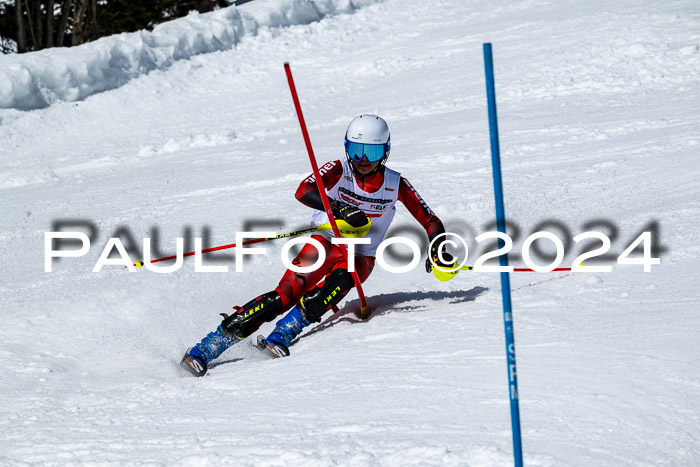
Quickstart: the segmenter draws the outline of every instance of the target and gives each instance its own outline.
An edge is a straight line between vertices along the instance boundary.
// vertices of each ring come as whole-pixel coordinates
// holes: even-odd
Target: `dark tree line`
[[[193,10],[204,13],[237,2],[229,0],[57,0],[0,0],[0,51],[5,53],[34,51],[57,46],[66,47],[78,45],[109,35],[152,28],[159,23],[183,16]]]

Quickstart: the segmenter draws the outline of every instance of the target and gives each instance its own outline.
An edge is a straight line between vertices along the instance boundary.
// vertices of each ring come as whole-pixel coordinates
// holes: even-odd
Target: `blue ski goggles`
[[[363,157],[367,158],[369,162],[376,162],[382,160],[389,151],[390,147],[389,143],[381,144],[369,144],[357,143],[346,140],[345,145],[346,153],[351,160],[360,161]]]

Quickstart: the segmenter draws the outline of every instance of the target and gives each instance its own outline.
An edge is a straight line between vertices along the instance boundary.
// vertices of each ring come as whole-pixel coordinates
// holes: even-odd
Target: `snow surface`
[[[303,335],[286,359],[266,360],[244,342],[229,350],[205,379],[186,377],[177,365],[184,350],[217,326],[220,314],[274,287],[284,269],[278,258],[281,243],[267,243],[268,255],[247,261],[239,275],[230,256],[217,263],[231,267],[227,274],[196,274],[191,259],[175,274],[132,273],[114,265],[90,272],[108,238],[120,230],[138,244],[146,236],[158,237],[161,251],[172,252],[176,237],[210,231],[210,245],[230,243],[238,230],[288,231],[307,226],[309,211],[292,197],[297,184],[310,170],[282,67],[286,60],[292,65],[317,156],[322,161],[341,158],[344,127],[358,112],[376,112],[389,120],[393,145],[389,166],[404,173],[451,231],[471,237],[488,230],[494,215],[481,43],[494,44],[507,216],[521,229],[515,248],[545,220],[558,236],[599,229],[613,236],[612,261],[652,221],[657,221],[662,263],[645,274],[640,266],[616,266],[607,274],[512,274],[512,281],[525,462],[529,465],[698,465],[700,415],[698,257],[700,105],[700,14],[694,1],[449,1],[387,0],[380,3],[348,1],[255,1],[238,8],[177,20],[152,32],[118,36],[77,48],[0,58],[0,94],[4,109],[0,111],[1,306],[0,349],[0,464],[49,463],[96,463],[192,465],[509,465],[512,455],[499,277],[495,274],[466,272],[443,284],[418,269],[400,276],[377,269],[364,286],[375,314],[367,323],[353,319],[354,292],[339,313]],[[87,257],[55,260],[52,273],[44,273],[44,234],[57,220],[91,223],[98,234]],[[410,215],[401,207],[394,232],[421,238]],[[571,242],[564,267],[582,250]],[[162,61],[147,62],[148,50],[162,52]],[[303,7],[322,13],[302,17]]]

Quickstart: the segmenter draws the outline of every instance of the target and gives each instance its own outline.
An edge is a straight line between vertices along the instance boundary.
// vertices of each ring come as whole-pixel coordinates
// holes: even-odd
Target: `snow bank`
[[[77,101],[97,93],[119,87],[131,80],[150,71],[166,69],[174,62],[201,54],[230,49],[246,35],[255,35],[261,27],[281,27],[300,24],[308,24],[330,15],[349,12],[379,0],[258,0],[242,8],[234,6],[205,14],[191,13],[186,17],[161,24],[151,32],[141,31],[108,37],[76,48],[57,48],[21,55],[0,56],[0,108],[13,108],[21,110],[44,108],[58,101]]]

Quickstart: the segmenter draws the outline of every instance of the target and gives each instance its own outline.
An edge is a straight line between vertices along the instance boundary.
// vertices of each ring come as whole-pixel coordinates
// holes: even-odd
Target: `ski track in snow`
[[[698,260],[700,105],[700,17],[693,1],[560,3],[538,0],[479,2],[396,0],[379,2],[317,1],[315,13],[303,16],[308,1],[254,1],[234,10],[185,18],[160,27],[176,37],[206,37],[186,55],[138,73],[126,66],[118,86],[109,85],[98,73],[105,62],[90,58],[105,44],[120,41],[133,52],[141,35],[124,35],[73,49],[0,59],[23,62],[34,80],[57,62],[86,63],[86,94],[46,100],[47,91],[24,98],[39,110],[0,109],[0,249],[4,262],[0,278],[3,325],[0,331],[0,465],[100,463],[176,465],[510,465],[512,454],[499,278],[494,274],[464,272],[451,282],[439,283],[419,269],[399,277],[377,269],[364,287],[376,314],[367,323],[354,319],[357,297],[352,293],[338,314],[302,334],[287,359],[269,360],[245,343],[232,347],[205,379],[186,377],[177,366],[183,351],[217,326],[220,314],[273,287],[284,269],[278,258],[282,243],[267,243],[268,254],[245,262],[245,274],[235,274],[231,251],[216,253],[228,274],[196,274],[190,260],[176,274],[128,273],[117,266],[90,273],[109,235],[127,228],[137,246],[145,236],[158,237],[161,251],[171,252],[176,237],[210,231],[210,245],[230,244],[243,226],[282,232],[305,228],[310,213],[292,197],[298,183],[310,170],[281,64],[291,62],[318,162],[341,158],[344,127],[360,111],[385,116],[392,130],[391,166],[406,176],[451,230],[473,239],[494,219],[491,171],[481,43],[493,42],[507,216],[520,228],[514,254],[539,223],[555,219],[573,235],[610,221],[617,230],[611,251],[614,259],[651,220],[659,223],[661,264],[644,274],[641,266],[614,265],[611,274],[512,274],[512,283],[525,462],[529,465],[697,465],[700,461],[699,425]],[[57,219],[90,222],[97,232],[88,256],[54,260],[52,273],[44,273],[44,234]],[[214,47],[216,32],[233,15],[249,18],[250,32]],[[417,226],[400,206],[395,231]],[[562,266],[568,266],[580,252],[572,241]],[[273,14],[287,4],[296,12],[283,21]],[[0,84],[3,102],[22,97]],[[471,240],[471,265],[480,250]]]

